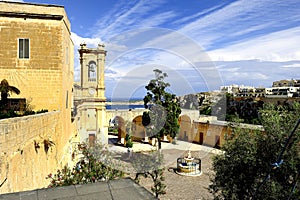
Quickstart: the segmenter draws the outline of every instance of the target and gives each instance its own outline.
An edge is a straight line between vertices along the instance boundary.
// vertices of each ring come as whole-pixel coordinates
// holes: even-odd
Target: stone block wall
[[[39,4],[34,4],[19,2],[8,2],[2,1],[0,5],[0,80],[5,79],[13,86],[17,87],[22,93],[17,96],[12,93],[11,97],[25,98],[33,110],[49,109],[49,113],[23,117],[0,120],[0,184],[6,180],[0,188],[0,193],[34,189],[47,186],[50,181],[45,179],[46,175],[62,167],[67,163],[71,163],[71,151],[70,144],[75,134],[71,120],[72,93],[74,56],[74,45],[70,37],[71,33],[70,23],[63,6]],[[19,39],[29,39],[29,58],[19,58],[18,53]],[[53,144],[49,146],[49,150],[47,152],[44,145],[48,144]]]
[[[66,164],[71,161],[70,145],[73,135],[70,133],[63,133],[62,128],[61,111],[54,111],[52,112],[34,115],[0,120],[0,184],[6,179],[2,187],[0,187],[0,194],[5,193],[29,190],[47,187],[50,182],[44,178],[50,173],[54,173],[58,169],[62,168]],[[47,142],[51,143],[47,152],[45,147]]]

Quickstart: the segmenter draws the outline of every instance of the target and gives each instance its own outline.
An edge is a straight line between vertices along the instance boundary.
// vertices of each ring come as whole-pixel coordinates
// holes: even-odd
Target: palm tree
[[[8,95],[9,97],[9,92],[13,93],[20,94],[20,90],[17,88],[13,86],[10,86],[7,80],[5,79],[3,79],[0,84],[1,100],[1,107],[2,105],[5,109],[5,105],[7,104]]]

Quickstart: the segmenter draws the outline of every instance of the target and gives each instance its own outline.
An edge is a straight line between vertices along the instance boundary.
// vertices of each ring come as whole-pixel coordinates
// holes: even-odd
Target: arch
[[[145,137],[145,129],[142,123],[142,115],[139,115],[135,117],[132,121],[131,132],[132,130],[132,139],[136,141],[142,141]]]
[[[116,116],[112,121],[113,124],[115,124],[113,125],[117,127],[118,131],[118,142],[121,142],[122,144],[122,138],[126,139],[125,138],[126,134],[126,126],[125,121],[122,117],[118,116]]]
[[[178,138],[179,139],[186,141],[191,141],[189,142],[193,141],[192,129],[191,124],[191,118],[187,115],[181,115],[179,118],[179,122],[180,126]]]

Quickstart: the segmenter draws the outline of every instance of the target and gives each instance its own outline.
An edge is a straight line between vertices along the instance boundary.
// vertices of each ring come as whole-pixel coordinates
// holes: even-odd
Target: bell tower
[[[86,44],[81,44],[80,46],[79,53],[80,57],[81,77],[80,87],[84,90],[83,95],[87,95],[87,97],[89,97],[93,96],[105,100],[105,96],[104,75],[104,71],[106,52],[103,44],[99,44],[97,48],[93,49],[89,48],[87,48]]]
[[[74,85],[74,104],[77,115],[76,116],[78,132],[80,134],[80,138],[81,142],[88,142],[92,144],[97,141],[102,144],[108,144],[108,124],[106,121],[106,101],[105,92],[104,75],[106,51],[103,44],[99,44],[97,48],[89,48],[84,44],[80,44],[80,49],[78,49],[80,62],[80,72],[81,70],[80,82]]]

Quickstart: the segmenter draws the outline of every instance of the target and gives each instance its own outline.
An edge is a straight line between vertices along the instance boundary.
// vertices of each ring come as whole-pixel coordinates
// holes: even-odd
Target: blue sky
[[[24,0],[24,2],[31,2],[64,5],[71,23],[72,37],[76,50],[81,42],[85,42],[90,46],[95,46],[100,42],[105,44],[108,52],[106,63],[106,93],[108,97],[129,97],[142,96],[145,92],[144,87],[153,76],[152,70],[157,67],[167,72],[169,76],[167,81],[171,83],[170,90],[178,95],[217,89],[222,85],[239,84],[270,87],[273,81],[283,79],[300,78],[300,0],[188,0],[184,1],[172,0],[87,0]],[[79,68],[77,51],[75,51],[75,80],[79,79]]]

